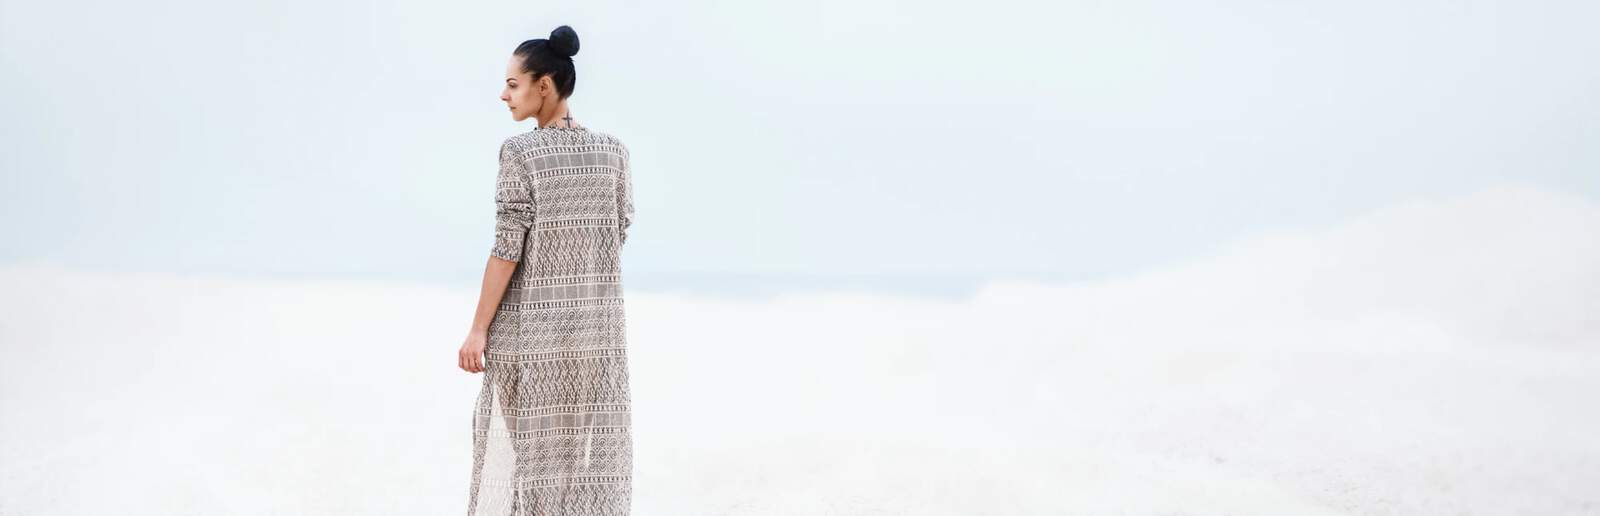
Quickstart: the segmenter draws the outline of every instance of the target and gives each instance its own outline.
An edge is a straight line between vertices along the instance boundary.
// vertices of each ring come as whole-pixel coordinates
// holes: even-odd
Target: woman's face
[[[547,83],[551,82],[546,77],[534,82],[531,78],[531,73],[522,71],[521,57],[513,55],[510,59],[507,66],[505,87],[501,95],[501,100],[506,102],[511,113],[513,120],[520,121],[532,117],[542,109],[546,92],[553,91]]]

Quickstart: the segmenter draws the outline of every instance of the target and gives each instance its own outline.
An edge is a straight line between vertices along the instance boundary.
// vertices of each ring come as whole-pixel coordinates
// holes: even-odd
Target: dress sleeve
[[[627,236],[627,231],[634,217],[634,206],[632,192],[632,187],[629,150],[624,146],[622,150],[620,173],[617,183],[617,192],[619,243],[625,243]]]
[[[515,145],[509,139],[501,146],[495,196],[495,232],[491,255],[509,261],[520,261],[523,255],[525,239],[533,223],[534,215],[533,198],[525,165]]]

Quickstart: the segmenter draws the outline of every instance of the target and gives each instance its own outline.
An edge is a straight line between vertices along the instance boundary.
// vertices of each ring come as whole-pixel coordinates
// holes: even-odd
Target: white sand
[[[1067,286],[996,282],[963,303],[846,292],[784,296],[767,302],[628,293],[636,427],[636,515],[1334,515],[1600,515],[1600,205],[1520,186],[1466,196],[1391,207],[1334,227],[1244,240],[1215,255],[1123,278]],[[471,407],[481,377],[456,370],[456,351],[472,310],[476,288],[447,289],[348,282],[293,283],[151,274],[115,274],[15,264],[0,271],[0,515],[156,514],[462,514],[466,503]]]

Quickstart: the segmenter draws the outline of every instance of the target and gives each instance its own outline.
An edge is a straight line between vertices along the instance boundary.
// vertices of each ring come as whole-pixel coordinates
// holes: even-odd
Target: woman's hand
[[[486,346],[487,332],[471,331],[460,348],[458,361],[460,368],[468,372],[476,373],[484,371],[484,351]]]

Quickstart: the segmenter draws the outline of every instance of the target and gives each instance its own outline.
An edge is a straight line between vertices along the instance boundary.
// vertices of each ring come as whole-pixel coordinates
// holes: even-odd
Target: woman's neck
[[[542,119],[538,120],[540,128],[574,128],[581,127],[572,116],[564,102],[555,112],[550,119]]]

